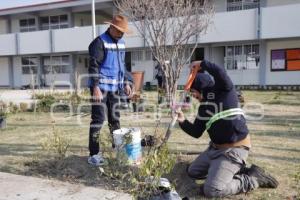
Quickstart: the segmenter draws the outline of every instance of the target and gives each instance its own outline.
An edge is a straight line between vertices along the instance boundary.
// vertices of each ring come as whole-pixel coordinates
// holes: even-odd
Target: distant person
[[[164,73],[162,68],[160,64],[158,63],[155,67],[156,72],[155,79],[157,79],[158,83],[158,87],[161,89],[165,88],[164,87],[165,81]]]
[[[199,138],[206,130],[211,140],[207,149],[196,158],[187,169],[188,175],[194,179],[205,179],[205,183],[201,189],[206,197],[224,197],[241,193],[245,193],[259,187],[268,188],[276,188],[278,184],[277,180],[259,167],[253,164],[250,168],[246,168],[246,160],[248,156],[251,145],[249,132],[243,112],[238,106],[238,99],[236,90],[230,78],[227,74],[224,68],[204,60],[191,63],[192,68],[197,68],[199,72],[193,82],[191,88],[192,96],[201,102],[196,119],[192,122],[188,121],[181,110],[177,110],[178,120],[181,129],[192,137]],[[203,73],[205,71],[210,74]]]
[[[89,46],[90,64],[89,68],[90,82],[90,90],[92,98],[92,103],[91,120],[89,132],[89,146],[90,156],[88,159],[88,163],[94,166],[98,166],[103,164],[104,160],[101,154],[99,154],[100,147],[99,146],[99,134],[106,116],[107,114],[108,123],[111,134],[115,130],[120,128],[120,113],[118,109],[116,109],[116,104],[119,104],[119,94],[124,94],[128,96],[132,96],[132,90],[129,82],[132,81],[126,72],[125,65],[125,43],[122,38],[124,34],[129,31],[128,26],[128,21],[124,16],[116,15],[111,22],[106,22],[110,25],[106,32],[94,39]],[[112,144],[113,148],[114,144]]]

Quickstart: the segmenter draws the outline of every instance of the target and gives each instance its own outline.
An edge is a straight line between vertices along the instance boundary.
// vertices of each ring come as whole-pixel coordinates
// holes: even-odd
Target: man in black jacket
[[[265,187],[276,188],[278,184],[275,178],[266,173],[259,166],[252,165],[250,169],[245,167],[246,160],[251,146],[250,138],[243,112],[239,107],[237,94],[234,86],[225,69],[207,61],[204,60],[191,63],[191,67],[195,67],[200,70],[192,84],[191,89],[192,96],[202,102],[198,110],[198,114],[193,124],[184,118],[182,111],[178,110],[177,113],[180,127],[188,134],[193,137],[198,138],[202,136],[203,132],[207,131],[211,140],[208,148],[201,154],[196,159],[189,167],[187,172],[190,177],[196,179],[206,179],[203,188],[204,196],[211,197],[223,197],[249,191],[259,187]]]

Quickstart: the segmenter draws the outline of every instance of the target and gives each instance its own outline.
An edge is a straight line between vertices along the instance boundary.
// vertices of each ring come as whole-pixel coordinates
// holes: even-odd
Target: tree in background
[[[114,0],[114,4],[119,10],[121,14],[126,16],[132,22],[139,33],[144,39],[147,45],[151,50],[154,58],[162,68],[165,78],[166,76],[165,87],[168,105],[173,106],[176,100],[176,93],[179,77],[184,65],[188,63],[194,51],[198,44],[200,35],[205,33],[212,20],[214,13],[214,9],[211,1],[207,0],[149,0],[145,1],[137,0]]]

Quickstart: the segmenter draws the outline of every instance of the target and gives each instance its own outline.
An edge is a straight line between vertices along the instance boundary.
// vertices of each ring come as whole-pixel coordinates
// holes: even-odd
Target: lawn
[[[0,130],[0,171],[4,172],[64,180],[89,185],[106,187],[112,189],[117,189],[114,185],[107,184],[98,173],[97,169],[91,167],[86,164],[89,122],[89,115],[71,116],[66,113],[55,113],[54,117],[47,113],[41,113],[26,112],[9,115],[7,120],[8,124],[6,130]],[[248,159],[248,164],[255,163],[264,168],[278,179],[281,185],[276,189],[259,189],[246,194],[239,195],[229,198],[233,199],[300,199],[300,189],[300,92],[254,91],[243,91],[246,102],[245,107],[250,118],[248,122],[253,146]],[[206,133],[199,139],[194,139],[185,134],[176,126],[168,143],[172,152],[178,153],[178,160],[186,162],[192,161],[196,155],[206,148],[209,140]],[[49,154],[42,150],[42,142],[53,129],[55,123],[55,129],[62,132],[71,139],[71,145],[66,158],[61,161],[53,160]],[[144,113],[134,113],[127,111],[122,111],[121,123],[123,127],[140,127],[144,134],[153,134],[156,124],[154,110],[149,105]],[[160,126],[162,132],[166,130],[169,120],[167,113],[163,112]],[[156,97],[154,92],[148,92],[144,94],[152,105]],[[194,103],[194,109],[186,112],[191,121],[198,105]],[[103,138],[109,134],[106,123],[101,132]]]

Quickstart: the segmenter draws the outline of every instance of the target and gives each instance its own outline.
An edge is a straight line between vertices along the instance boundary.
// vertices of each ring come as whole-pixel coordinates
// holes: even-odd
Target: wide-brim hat
[[[105,22],[103,23],[109,24],[113,26],[120,31],[124,33],[131,33],[131,31],[128,27],[128,22],[127,18],[121,15],[116,15],[111,22]]]

